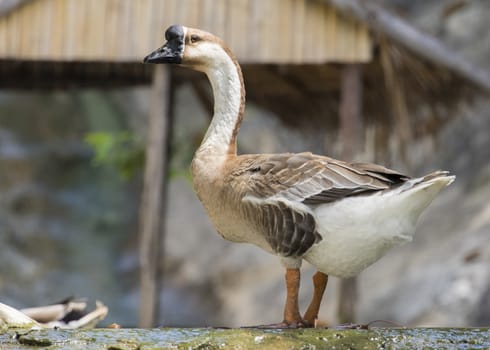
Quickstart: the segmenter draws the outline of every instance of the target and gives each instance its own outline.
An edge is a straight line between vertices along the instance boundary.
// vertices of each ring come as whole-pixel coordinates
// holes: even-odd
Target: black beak
[[[167,42],[165,45],[146,56],[143,61],[145,63],[152,63],[156,64],[167,63],[172,63],[179,64],[182,62],[183,46],[181,50],[170,42]]]
[[[178,25],[174,25],[167,29],[165,35],[167,42],[160,48],[154,51],[145,57],[143,61],[145,63],[155,63],[153,64],[171,63],[178,64],[182,63],[183,54],[184,48],[184,32],[183,27]]]

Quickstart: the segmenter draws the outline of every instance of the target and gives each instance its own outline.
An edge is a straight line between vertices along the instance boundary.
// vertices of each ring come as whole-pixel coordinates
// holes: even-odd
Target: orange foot
[[[243,328],[248,328],[269,329],[293,329],[310,328],[314,326],[309,324],[302,320],[301,321],[295,322],[289,322],[285,321],[278,323],[262,325],[255,326],[249,327],[245,327]]]

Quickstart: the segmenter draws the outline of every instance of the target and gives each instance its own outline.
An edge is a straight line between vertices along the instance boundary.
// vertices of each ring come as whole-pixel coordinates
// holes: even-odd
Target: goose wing
[[[322,204],[336,201],[345,197],[370,192],[388,189],[406,181],[409,177],[379,165],[367,163],[349,163],[322,156],[318,156],[308,153],[288,154],[261,155],[250,159],[240,169],[246,173],[248,178],[246,191],[246,195],[263,200],[278,200],[308,204]]]
[[[334,202],[343,198],[388,189],[406,181],[408,177],[394,171],[378,165],[366,163],[347,163],[326,157],[314,155],[310,153],[300,153],[298,154],[282,154],[251,156],[243,156],[240,170],[235,174],[244,184],[242,199],[246,213],[262,232],[274,251],[282,256],[297,257],[302,255],[315,243],[322,239],[316,230],[316,224],[311,208],[315,205]]]

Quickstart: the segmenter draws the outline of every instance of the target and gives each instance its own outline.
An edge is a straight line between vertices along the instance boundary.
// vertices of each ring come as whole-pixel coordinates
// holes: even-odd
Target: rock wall
[[[0,93],[0,297],[3,302],[18,307],[24,307],[54,302],[72,295],[104,300],[111,304],[111,313],[119,318],[127,312],[127,307],[120,300],[134,281],[126,278],[122,267],[128,246],[133,245],[139,196],[137,185],[119,181],[116,173],[108,169],[95,168],[91,165],[92,153],[83,140],[85,133],[96,130],[126,128],[126,121],[118,116],[116,97],[102,92],[86,91],[74,92]]]

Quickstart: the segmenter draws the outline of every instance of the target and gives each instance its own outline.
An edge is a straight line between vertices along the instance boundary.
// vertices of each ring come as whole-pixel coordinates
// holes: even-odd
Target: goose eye
[[[194,43],[199,41],[202,39],[197,35],[193,34],[190,39],[192,43]]]

